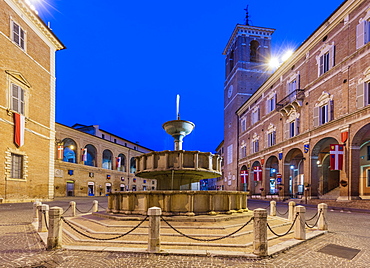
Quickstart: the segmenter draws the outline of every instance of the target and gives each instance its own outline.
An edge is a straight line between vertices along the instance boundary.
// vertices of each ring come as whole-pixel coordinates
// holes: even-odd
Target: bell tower
[[[224,94],[224,162],[223,185],[225,190],[242,190],[240,186],[240,172],[238,169],[238,162],[240,150],[238,143],[239,128],[240,128],[236,112],[247,99],[251,97],[269,76],[271,72],[268,68],[268,61],[270,57],[270,50],[272,34],[276,30],[270,28],[251,26],[248,13],[248,8],[247,6],[245,24],[237,24],[228,41],[223,53],[225,56],[225,71]]]

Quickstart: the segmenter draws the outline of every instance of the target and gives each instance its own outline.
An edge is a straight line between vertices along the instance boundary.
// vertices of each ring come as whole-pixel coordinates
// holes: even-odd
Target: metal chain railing
[[[102,206],[98,203],[98,207],[102,208],[102,209],[106,210],[106,208]]]
[[[99,238],[93,237],[89,235],[83,233],[74,227],[73,225],[78,226],[68,221],[62,216],[61,219],[72,229],[81,235],[88,238],[96,240],[103,240],[101,241],[113,240],[118,239],[129,234],[138,228],[141,224],[147,220],[148,216],[147,216],[136,226],[130,230],[125,233],[112,238]]]
[[[85,212],[78,209],[77,205],[76,208],[76,210],[79,212],[84,214],[89,212],[93,209],[94,205],[94,203],[89,210]]]
[[[322,213],[322,209],[320,209],[320,211],[316,221],[311,227],[307,222],[308,221],[312,220],[314,217],[310,219],[305,221],[305,225],[309,228],[314,228],[317,224],[319,220],[321,213]],[[318,213],[315,214],[315,215],[316,216]]]
[[[306,221],[310,221],[314,219],[318,214],[319,212],[316,212],[314,216],[313,215],[310,219],[306,219]],[[320,208],[320,213],[321,213],[321,209]]]
[[[294,225],[298,217],[299,213],[297,213],[295,218],[293,222],[288,230],[288,231],[283,234],[278,234],[274,232],[268,223],[267,224],[268,229],[275,235],[279,237],[285,236],[286,235],[290,232]]]
[[[61,214],[64,215],[71,207],[71,206],[70,204],[66,210],[63,210],[65,211]]]
[[[174,227],[167,221],[161,215],[161,218],[168,226],[181,235],[190,239],[192,239],[198,241],[208,242],[215,241],[227,238],[233,235],[241,230],[249,224],[254,218],[255,217],[251,217],[248,221],[247,223],[246,223],[241,227],[235,231],[227,235],[220,237],[212,239],[202,239],[190,236],[185,234],[178,230]]]
[[[277,208],[277,205],[276,208],[276,212],[280,215],[282,216],[286,215],[289,211],[289,206],[286,212],[282,213],[279,212]]]
[[[47,231],[49,229],[46,216],[46,211],[42,211],[43,216],[45,224]]]

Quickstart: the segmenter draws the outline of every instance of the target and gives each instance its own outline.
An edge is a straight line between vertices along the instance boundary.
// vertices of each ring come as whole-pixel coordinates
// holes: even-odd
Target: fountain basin
[[[221,176],[221,157],[208,152],[190,151],[178,150],[180,151],[156,151],[141,155],[136,158],[136,176],[144,178],[157,179],[157,190],[190,190],[191,183],[198,182],[202,179],[216,178]]]
[[[212,215],[223,213],[229,214],[237,212],[243,212],[248,211],[247,206],[247,198],[248,192],[230,191],[137,191],[131,192],[120,192],[110,193],[108,196],[108,205],[107,212],[112,213],[117,213],[131,215],[146,215],[148,208],[155,206],[162,208],[162,215],[175,216],[179,215],[190,216],[205,214]]]

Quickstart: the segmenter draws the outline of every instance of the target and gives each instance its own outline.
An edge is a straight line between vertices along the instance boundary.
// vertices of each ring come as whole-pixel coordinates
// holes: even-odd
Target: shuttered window
[[[25,48],[25,32],[18,24],[13,21],[12,24],[12,40],[20,47],[24,50]]]
[[[23,89],[19,86],[15,84],[11,84],[11,93],[12,97],[11,104],[11,109],[14,111],[24,115],[24,107],[25,93]]]
[[[370,22],[366,20],[363,21],[357,25],[356,30],[356,47],[357,49],[363,46],[369,42],[370,40],[370,33],[369,35],[370,29]]]

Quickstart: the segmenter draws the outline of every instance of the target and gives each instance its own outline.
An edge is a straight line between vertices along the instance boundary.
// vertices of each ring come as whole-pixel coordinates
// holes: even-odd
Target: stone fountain
[[[139,177],[157,180],[157,191],[137,191],[117,192],[109,194],[107,212],[129,214],[140,214],[145,215],[148,208],[154,206],[161,207],[163,215],[183,215],[192,216],[200,214],[211,214],[241,212],[247,210],[247,192],[231,191],[191,191],[191,184],[200,180],[221,177],[221,156],[207,152],[189,151],[182,150],[183,138],[191,133],[195,126],[191,121],[180,120],[179,107],[179,95],[177,95],[176,108],[176,114],[177,120],[169,121],[163,124],[164,130],[174,138],[174,151],[155,151],[136,157],[136,171],[135,175]]]

